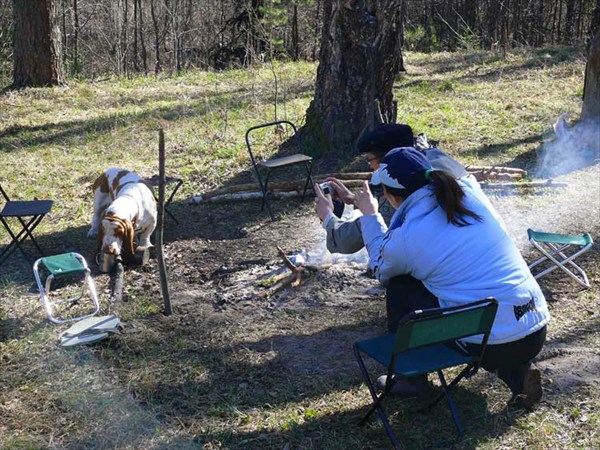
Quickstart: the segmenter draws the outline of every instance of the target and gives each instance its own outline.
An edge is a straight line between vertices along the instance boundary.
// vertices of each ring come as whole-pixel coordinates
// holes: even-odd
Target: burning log
[[[257,296],[261,299],[269,298],[276,293],[288,287],[295,287],[301,284],[302,279],[302,275],[305,271],[304,267],[298,266],[292,263],[283,250],[277,245],[277,250],[284,263],[292,272],[292,273],[279,280],[269,288],[259,293]]]

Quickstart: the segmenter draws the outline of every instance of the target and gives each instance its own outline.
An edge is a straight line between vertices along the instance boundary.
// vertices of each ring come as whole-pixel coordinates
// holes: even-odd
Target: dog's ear
[[[124,261],[130,263],[134,263],[134,231],[133,226],[130,220],[125,219],[122,223],[125,229],[124,237],[123,239],[122,246]]]

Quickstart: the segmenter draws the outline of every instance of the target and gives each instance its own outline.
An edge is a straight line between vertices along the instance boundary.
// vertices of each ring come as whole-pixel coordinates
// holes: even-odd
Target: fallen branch
[[[301,276],[302,270],[294,272],[282,279],[278,281],[271,287],[257,294],[258,298],[264,299],[268,298],[284,289],[288,287],[294,287],[298,286],[301,282]]]
[[[258,294],[258,297],[262,299],[267,298],[288,287],[295,287],[301,284],[302,278],[302,274],[305,268],[294,265],[290,260],[282,249],[277,245],[277,250],[284,263],[292,272],[291,274],[279,280],[272,286]]]
[[[484,189],[495,189],[518,188],[562,188],[567,187],[568,183],[559,182],[555,182],[551,180],[540,182],[525,182],[503,183],[490,183],[484,182],[479,185]]]
[[[243,201],[261,199],[263,195],[257,182],[223,187],[194,195],[187,202],[189,203]],[[492,180],[507,181],[517,180],[527,176],[527,172],[522,169],[498,166],[467,166],[466,170],[475,176],[478,181]],[[303,192],[306,180],[299,179],[285,182],[273,182],[268,185],[268,193],[274,198],[287,198],[301,196]],[[372,172],[349,172],[347,173],[331,173],[312,176],[314,181],[319,183],[328,178],[333,177],[343,181],[348,188],[358,188],[362,186],[364,180],[370,180]],[[312,186],[308,186],[307,192],[312,190]]]
[[[238,191],[237,186],[233,186],[229,188],[225,188],[193,196],[188,201],[188,203],[219,202],[252,200],[257,199],[262,199],[262,192],[258,189],[258,185],[251,185],[254,187],[248,191]],[[269,191],[270,198],[287,198],[301,196],[303,195],[304,181],[300,184],[296,184],[292,182],[284,183],[277,183],[269,184]],[[364,180],[358,179],[346,180],[343,182],[347,187],[352,188],[361,187]],[[312,195],[312,187],[307,190],[307,195]]]
[[[223,187],[197,194],[193,197],[202,197],[202,201],[207,200],[213,197],[240,192],[261,192],[257,182]],[[334,173],[312,176],[314,182],[323,182],[326,178],[333,177],[342,180],[346,183],[347,180],[370,180],[371,173],[367,172],[357,172],[353,173]],[[303,190],[306,182],[306,178],[285,182],[273,182],[268,185],[269,191],[284,191]],[[312,189],[311,185],[308,189]]]
[[[510,173],[517,173],[527,175],[527,171],[517,168],[506,167],[500,166],[481,166],[469,165],[465,167],[467,171],[471,173],[475,172],[484,171],[493,171],[503,173],[501,172]]]
[[[284,264],[293,272],[299,272],[300,268],[293,264],[282,249],[278,246],[276,247],[278,252],[278,253],[283,260]]]
[[[479,181],[492,180],[509,181],[522,179],[525,175],[518,173],[506,173],[491,171],[492,172],[479,171],[477,172],[470,172],[475,178],[475,179]]]

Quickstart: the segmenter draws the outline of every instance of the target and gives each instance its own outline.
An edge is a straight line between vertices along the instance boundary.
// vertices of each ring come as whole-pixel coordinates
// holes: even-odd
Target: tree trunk
[[[291,39],[292,43],[291,45],[292,49],[291,53],[293,61],[299,61],[299,43],[298,20],[298,7],[295,2],[292,7],[292,24]]]
[[[79,21],[78,4],[78,0],[73,0],[73,32],[72,55],[73,73],[80,73],[79,60]]]
[[[13,87],[17,88],[29,86],[46,86],[63,84],[63,77],[61,66],[61,46],[60,31],[56,6],[51,0],[39,0],[34,2],[25,0],[13,0],[14,32],[14,43],[13,58],[14,62],[13,77]]]
[[[306,124],[303,131],[308,148],[337,152],[351,152],[355,141],[363,130],[372,128],[374,124],[375,100],[379,102],[383,114],[390,121],[395,121],[395,108],[392,91],[394,79],[403,66],[401,50],[402,38],[401,34],[402,26],[401,8],[403,0],[373,0],[369,9],[363,7],[364,2],[337,0],[324,0],[324,20],[318,70],[314,97],[307,111]]]
[[[585,74],[583,107],[581,117],[582,120],[592,119],[595,120],[600,120],[600,32],[598,32],[592,40],[589,48],[588,57]]]
[[[155,55],[154,70],[157,75],[161,72],[162,68],[160,53],[160,28],[157,15],[155,9],[155,4],[153,0],[150,1],[151,15],[153,24],[155,39],[154,38]]]

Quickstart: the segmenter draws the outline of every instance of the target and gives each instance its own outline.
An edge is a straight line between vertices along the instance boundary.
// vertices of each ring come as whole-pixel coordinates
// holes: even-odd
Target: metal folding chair
[[[574,262],[575,258],[588,251],[591,247],[593,243],[592,237],[588,232],[581,235],[567,235],[552,233],[539,232],[532,229],[527,229],[529,240],[533,246],[541,252],[543,256],[528,266],[536,279],[540,278],[556,269],[560,269],[579,284],[589,289],[590,285],[586,272],[581,267]]]
[[[405,316],[400,322],[396,333],[356,342],[353,347],[356,359],[373,400],[373,405],[359,424],[364,425],[372,413],[376,410],[395,449],[401,447],[392,430],[382,405],[383,401],[392,390],[397,376],[412,377],[436,372],[440,381],[443,392],[431,403],[422,410],[428,409],[437,404],[442,398],[446,397],[458,433],[462,438],[463,432],[450,392],[462,379],[470,377],[478,371],[487,343],[498,305],[495,299],[490,298],[455,307],[437,308],[415,311]],[[381,394],[377,395],[373,382],[363,360],[361,353],[365,354],[388,368],[385,388]],[[478,335],[482,336],[481,352],[477,355],[469,354],[456,344],[455,340]],[[442,370],[461,365],[465,366],[451,382],[447,383]]]
[[[87,318],[93,316],[99,312],[100,307],[94,283],[89,269],[83,256],[77,253],[72,252],[37,259],[32,267],[41,297],[42,302],[50,321],[59,324]],[[82,283],[82,288],[81,295],[71,298],[54,300],[50,299],[51,284],[53,280],[59,277],[80,278],[82,274],[86,278]],[[73,305],[85,297],[86,287],[92,304],[87,314],[65,318],[58,317],[55,311],[60,304],[69,304]],[[42,280],[40,273],[40,268],[47,272],[47,277],[44,284]]]
[[[275,218],[268,197],[268,184],[271,173],[276,169],[282,168],[294,165],[304,165],[306,172],[306,179],[302,196],[302,200],[304,200],[309,185],[312,186],[312,179],[311,175],[312,165],[312,157],[305,155],[302,145],[300,137],[294,124],[285,120],[281,120],[255,126],[248,129],[245,136],[247,148],[263,195],[261,210],[264,210],[265,204],[273,221]],[[272,127],[275,136],[282,136],[287,134],[285,127],[290,127],[293,131],[290,141],[295,138],[298,151],[297,153],[270,159],[259,160],[253,151],[251,141],[252,136],[256,131],[267,127]]]
[[[28,257],[21,245],[28,237],[43,257],[44,253],[32,234],[35,229],[44,217],[52,208],[53,201],[49,200],[17,201],[11,201],[0,183],[0,192],[5,201],[4,207],[0,212],[0,221],[8,233],[11,239],[8,245],[4,248],[0,254],[0,265],[5,262],[12,253],[18,248],[28,260]],[[10,225],[9,221],[20,224],[20,230],[15,232]]]
[[[179,222],[168,208],[174,197],[183,183],[183,179],[175,177],[165,176],[165,189],[172,184],[172,188],[165,203],[164,208],[165,211],[177,225]],[[144,180],[150,185],[150,186],[156,200],[158,201],[158,197],[154,189],[158,189],[159,183],[159,175],[154,175],[151,177]]]

